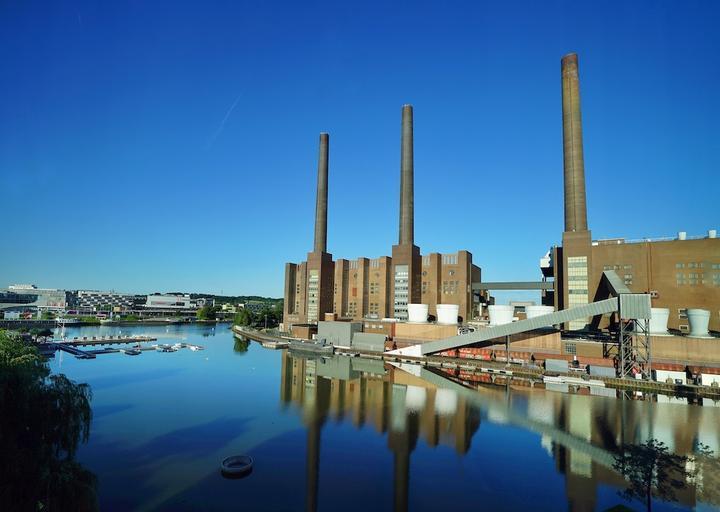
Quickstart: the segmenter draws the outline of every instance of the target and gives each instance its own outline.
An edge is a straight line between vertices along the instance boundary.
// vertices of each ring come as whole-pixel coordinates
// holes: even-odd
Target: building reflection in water
[[[622,488],[624,481],[612,468],[615,455],[622,444],[635,444],[653,438],[663,441],[674,453],[692,455],[700,443],[708,445],[718,456],[720,449],[720,404],[706,402],[704,407],[690,406],[685,402],[661,396],[651,401],[624,400],[599,397],[550,391],[524,382],[499,380],[494,384],[462,383],[446,374],[439,374],[416,365],[395,366],[376,360],[343,357],[310,359],[288,354],[287,350],[282,356],[281,397],[282,404],[299,406],[307,429],[306,484],[306,510],[317,510],[318,482],[322,428],[326,420],[348,421],[358,428],[370,424],[378,434],[387,434],[388,446],[394,457],[394,510],[408,510],[410,457],[420,437],[431,447],[440,445],[451,446],[461,457],[469,451],[472,439],[483,419],[494,423],[515,425],[539,434],[542,446],[554,460],[557,471],[564,476],[569,510],[595,510],[598,484]],[[677,493],[680,504],[693,507],[698,500],[698,491],[690,484]],[[706,489],[702,498],[718,504],[720,490]]]
[[[382,361],[344,357],[308,359],[284,353],[282,363],[281,401],[286,404],[296,404],[302,407],[303,421],[307,428],[307,478],[306,510],[317,510],[317,502],[321,431],[326,419],[350,421],[357,427],[370,424],[380,434],[388,433],[388,446],[394,455],[394,492],[395,510],[408,510],[408,501],[410,457],[420,436],[429,446],[445,445],[453,447],[461,456],[469,450],[472,436],[480,425],[480,411],[451,390],[439,389],[412,375],[392,367],[386,368]]]

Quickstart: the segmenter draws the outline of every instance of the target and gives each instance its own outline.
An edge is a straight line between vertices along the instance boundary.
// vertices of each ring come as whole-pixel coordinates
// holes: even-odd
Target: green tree
[[[254,315],[249,309],[241,308],[235,315],[234,320],[234,324],[240,326],[249,326],[253,325],[255,321]]]
[[[73,460],[79,444],[88,441],[92,413],[90,408],[91,392],[87,384],[76,384],[63,375],[51,375],[47,364],[35,348],[25,343],[18,337],[0,331],[0,431],[3,446],[0,452],[0,510],[97,510],[96,477]]]
[[[238,337],[235,337],[234,345],[233,349],[235,353],[237,353],[241,355],[247,352],[249,348],[250,341],[246,339],[242,339]]]
[[[198,320],[215,320],[216,318],[218,309],[214,306],[206,305],[201,308],[197,311],[196,316]]]
[[[257,317],[256,321],[258,325],[264,327],[266,324],[266,318],[267,320],[267,328],[277,327],[282,320],[282,307],[279,308],[274,305],[266,305]]]
[[[624,476],[628,484],[628,488],[618,493],[629,501],[636,499],[644,503],[648,512],[652,511],[652,501],[653,495],[665,501],[677,501],[675,491],[685,486],[687,480],[694,476],[686,470],[687,457],[670,453],[666,445],[662,442],[655,439],[651,439],[642,444],[636,445],[623,445],[615,458],[614,469]]]

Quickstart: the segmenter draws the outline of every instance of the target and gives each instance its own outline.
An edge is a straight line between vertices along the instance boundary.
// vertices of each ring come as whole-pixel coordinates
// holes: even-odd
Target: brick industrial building
[[[672,239],[628,241],[622,238],[593,241],[587,221],[581,113],[577,54],[569,54],[561,59],[564,168],[565,227],[561,246],[552,247],[542,269],[545,278],[554,279],[554,289],[543,296],[543,302],[560,310],[588,303],[601,298],[605,292],[602,277],[604,271],[614,270],[634,293],[651,293],[653,308],[669,308],[668,328],[688,331],[687,308],[701,308],[710,312],[709,329],[720,331],[720,241],[712,229],[706,236],[690,239],[684,232]],[[570,322],[569,329],[584,328],[586,321]]]
[[[394,318],[400,320],[408,320],[408,304],[427,304],[429,316],[437,317],[437,304],[457,305],[460,319],[469,320],[473,315],[472,281],[480,282],[480,268],[472,264],[472,255],[467,250],[449,254],[433,253],[423,256],[414,242],[413,153],[413,108],[405,104],[402,108],[401,139],[401,182],[399,232],[398,244],[392,247],[391,257],[344,259],[333,260],[332,255],[327,252],[327,212],[329,137],[326,133],[320,135],[314,246],[303,263],[286,263],[284,297],[284,322],[286,330],[297,324],[312,323],[323,320],[326,313],[334,313],[337,317],[359,320],[365,318]]]
[[[467,321],[483,314],[474,298],[473,291],[486,294],[492,285],[508,285],[498,289],[543,289],[542,301],[557,311],[587,304],[604,298],[608,294],[604,273],[611,269],[632,292],[651,294],[653,308],[667,308],[668,328],[689,331],[688,311],[709,317],[709,330],[720,331],[720,241],[712,229],[703,237],[689,237],[680,232],[677,238],[633,241],[623,239],[593,240],[587,222],[586,198],[578,67],[578,55],[568,54],[561,59],[565,222],[561,245],[552,247],[541,263],[543,283],[481,283],[481,269],[473,264],[470,252],[422,255],[414,240],[413,165],[413,109],[408,104],[402,107],[400,212],[398,244],[392,247],[391,256],[335,260],[327,251],[327,209],[329,136],[321,133],[320,144],[314,245],[305,262],[285,264],[284,317],[285,328],[323,320],[328,312],[337,317],[357,320],[391,318],[408,321],[408,304],[425,304],[430,318],[439,316],[439,304],[457,305],[460,319]],[[607,326],[617,320],[612,316],[573,320],[564,326],[571,330]]]

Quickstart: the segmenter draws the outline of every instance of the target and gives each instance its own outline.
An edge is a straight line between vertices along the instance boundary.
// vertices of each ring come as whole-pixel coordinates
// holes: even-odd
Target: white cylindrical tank
[[[526,317],[528,319],[553,313],[555,310],[553,306],[539,305],[531,305],[525,307]]]
[[[651,310],[651,315],[649,328],[650,330],[650,334],[667,334],[667,326],[670,310],[667,308],[656,308],[652,307]]]
[[[705,337],[709,336],[708,327],[710,315],[710,311],[702,309],[690,308],[687,311],[687,318],[688,316],[690,330],[689,335],[696,337]]]
[[[505,324],[513,322],[514,307],[509,305],[490,305],[488,307],[490,323],[491,326]]]
[[[429,308],[428,304],[408,304],[408,321],[414,323],[426,323],[427,321]]]
[[[708,230],[708,238],[709,238],[713,239],[717,237],[717,230],[713,229],[709,229],[711,230]]]
[[[458,323],[459,305],[453,304],[439,304],[436,306],[437,312],[437,323],[442,324],[451,325],[455,325]]]
[[[682,231],[678,232],[678,240],[686,240],[687,234],[685,231]]]

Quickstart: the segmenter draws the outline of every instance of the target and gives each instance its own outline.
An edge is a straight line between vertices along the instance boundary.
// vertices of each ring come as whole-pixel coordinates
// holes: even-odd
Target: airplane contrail
[[[222,132],[223,131],[227,121],[232,113],[236,107],[242,95],[241,92],[235,99],[231,105],[226,112],[218,128],[209,139],[206,149],[209,149]]]

